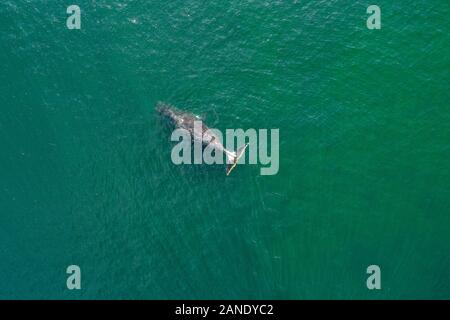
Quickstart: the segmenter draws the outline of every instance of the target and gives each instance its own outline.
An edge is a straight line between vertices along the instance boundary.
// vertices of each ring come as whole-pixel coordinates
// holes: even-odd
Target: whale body
[[[201,143],[204,145],[212,145],[217,151],[225,153],[227,160],[226,174],[229,175],[236,165],[238,160],[243,156],[248,144],[246,144],[240,148],[235,152],[226,149],[221,142],[219,137],[216,136],[213,131],[205,125],[201,118],[191,113],[182,111],[170,105],[161,102],[157,104],[156,110],[163,116],[169,119],[176,128],[181,128],[186,130],[190,133],[193,140]],[[201,122],[201,130],[194,130],[196,122]]]

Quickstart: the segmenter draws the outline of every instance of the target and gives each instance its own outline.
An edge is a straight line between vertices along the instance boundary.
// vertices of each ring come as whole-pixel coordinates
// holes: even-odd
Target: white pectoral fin
[[[237,165],[238,161],[245,153],[246,148],[248,147],[248,143],[238,149],[237,152],[232,152],[225,150],[227,157],[227,166],[226,171],[227,177],[235,167]]]

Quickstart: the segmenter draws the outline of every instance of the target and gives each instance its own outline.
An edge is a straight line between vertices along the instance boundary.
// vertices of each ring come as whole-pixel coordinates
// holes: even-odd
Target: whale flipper
[[[246,143],[246,144],[238,149],[236,153],[233,152],[232,154],[226,153],[227,157],[230,161],[231,162],[227,164],[226,171],[226,175],[228,176],[235,167],[237,165],[238,161],[245,153],[246,148],[248,147],[248,143]]]

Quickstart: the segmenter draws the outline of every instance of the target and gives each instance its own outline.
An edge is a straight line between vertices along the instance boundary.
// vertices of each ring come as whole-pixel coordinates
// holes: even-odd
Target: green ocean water
[[[450,299],[450,4],[447,0],[377,1],[382,13],[382,30],[367,30],[367,8],[373,1],[176,1],[72,1],[81,7],[81,30],[66,29],[67,1],[2,0],[0,10],[0,298],[123,299],[403,299]],[[197,114],[206,114],[206,124],[218,128],[280,128],[280,170],[276,176],[260,176],[260,165],[241,165],[227,178],[222,166],[176,166],[170,161],[171,141],[154,109],[157,101],[164,101]],[[66,289],[66,267],[72,264],[81,266],[82,290]],[[381,266],[382,290],[366,289],[366,267],[373,264]]]

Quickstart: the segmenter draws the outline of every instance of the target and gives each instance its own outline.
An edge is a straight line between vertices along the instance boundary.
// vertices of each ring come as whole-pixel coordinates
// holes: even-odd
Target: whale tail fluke
[[[241,147],[235,152],[226,153],[229,163],[227,163],[226,172],[227,177],[235,167],[237,165],[238,161],[245,153],[246,148],[248,147],[248,143],[245,144],[245,145]]]

